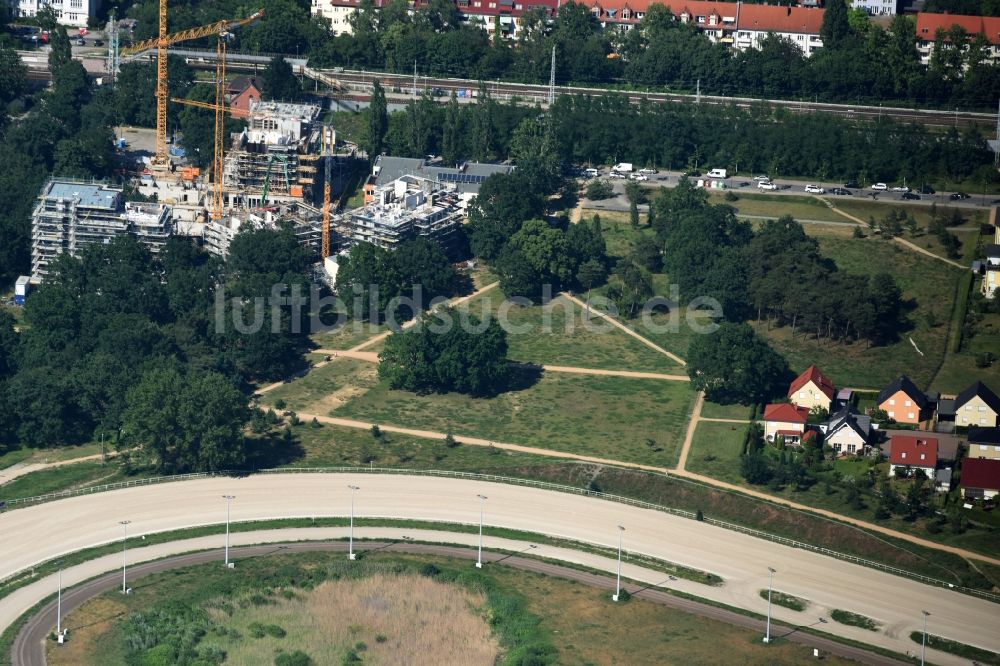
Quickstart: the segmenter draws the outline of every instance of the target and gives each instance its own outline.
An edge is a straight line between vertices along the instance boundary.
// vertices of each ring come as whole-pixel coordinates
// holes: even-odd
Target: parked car
[[[911,191],[909,187],[907,186],[898,186],[891,188],[892,193],[893,192],[903,193],[907,193]]]
[[[743,181],[738,183],[738,187],[742,188],[743,187],[747,187],[751,185],[752,184],[748,181]]]
[[[93,42],[94,47],[100,47],[104,46],[104,44],[103,40],[98,39]]]
[[[630,179],[636,181],[648,181],[649,177],[642,173],[635,173],[630,176]]]
[[[825,188],[813,184],[805,185],[805,192],[812,194],[825,194]]]
[[[929,185],[926,184],[921,187],[919,191],[921,194],[932,195],[936,193],[935,189]]]
[[[645,175],[650,175],[657,174],[658,170],[654,168],[643,168],[638,171],[638,173]]]
[[[970,198],[969,194],[962,192],[956,192],[950,195],[950,200],[962,200]]]
[[[849,180],[844,184],[844,188],[858,189],[861,187],[860,186],[856,180],[852,179],[850,180]]]
[[[884,183],[879,182],[872,185],[870,189],[877,191],[884,191],[888,190],[888,186]]]
[[[754,177],[754,181],[761,182],[770,182],[770,177],[766,175],[759,175]]]
[[[584,170],[584,176],[588,178],[594,178],[600,175],[600,171],[595,168],[588,168]]]
[[[779,189],[775,183],[768,181],[762,181],[757,183],[757,187],[761,190],[774,191]]]
[[[76,44],[79,46],[85,46],[86,44],[86,40],[81,37],[76,40]]]
[[[911,192],[904,192],[901,197],[904,200],[921,200],[921,195]]]
[[[847,196],[851,196],[854,194],[849,189],[843,188],[834,188],[829,191],[835,195]]]
[[[702,175],[700,171],[695,170],[691,170],[684,173],[682,174],[685,176],[691,178],[697,178],[701,176]]]

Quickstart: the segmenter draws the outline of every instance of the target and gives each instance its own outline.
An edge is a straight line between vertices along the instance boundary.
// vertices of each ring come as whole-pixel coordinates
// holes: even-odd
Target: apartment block
[[[444,190],[436,181],[410,176],[405,176],[374,190],[372,202],[348,213],[344,232],[349,240],[355,242],[367,242],[389,249],[396,248],[402,242],[420,237],[430,238],[437,241],[446,247],[450,246],[464,216],[458,195],[454,191]]]
[[[34,17],[42,7],[51,5],[60,24],[72,27],[87,27],[89,18],[95,16],[101,5],[101,0],[13,0],[9,3],[16,17]]]
[[[86,244],[105,243],[118,236],[131,234],[155,252],[166,243],[172,232],[171,208],[167,205],[132,202],[125,202],[121,189],[111,188],[99,183],[89,183],[71,180],[50,179],[43,187],[32,217],[32,276],[36,279],[43,279],[53,261],[63,252],[76,256]]]

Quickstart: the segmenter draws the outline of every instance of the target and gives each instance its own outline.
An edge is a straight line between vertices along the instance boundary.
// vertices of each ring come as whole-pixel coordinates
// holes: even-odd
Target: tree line
[[[311,260],[290,231],[244,230],[232,242],[229,262],[225,264],[181,239],[171,239],[157,256],[129,236],[119,237],[109,244],[88,244],[78,258],[63,253],[53,265],[49,278],[27,299],[21,333],[13,333],[13,318],[0,314],[0,447],[26,446],[40,448],[80,443],[102,437],[116,443],[129,460],[169,473],[239,467],[246,459],[242,430],[252,415],[247,405],[251,381],[280,379],[301,365],[307,328],[293,325],[294,318],[307,316],[288,305],[274,307],[266,299],[275,283],[295,285],[309,293],[304,271]],[[215,289],[225,289],[225,307],[219,310]],[[251,330],[242,333],[234,323],[234,317]]]

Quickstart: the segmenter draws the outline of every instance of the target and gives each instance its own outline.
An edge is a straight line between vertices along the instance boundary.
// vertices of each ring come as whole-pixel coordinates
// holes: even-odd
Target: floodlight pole
[[[236,497],[233,495],[223,495],[223,497],[227,502],[226,534],[224,564],[228,569],[230,566],[229,558],[230,536],[230,531],[231,501]]]
[[[359,487],[354,485],[348,485],[351,492],[350,519],[349,542],[349,549],[348,560],[355,560],[356,556],[353,550],[353,535],[354,513],[354,498],[355,491],[359,490]]]
[[[771,638],[770,637],[771,615],[772,609],[772,599],[773,577],[776,572],[774,568],[768,567],[769,575],[768,602],[768,609],[766,627],[766,633],[763,642],[770,643]]]
[[[484,505],[487,498],[486,496],[479,494],[477,496],[480,501],[480,518],[479,535],[478,552],[476,566],[478,568],[482,568],[483,564],[482,559],[483,537],[484,509]]]
[[[616,602],[619,601],[621,590],[621,581],[622,539],[625,528],[620,525],[618,527],[619,531],[618,554],[617,573],[616,592],[611,599]]]
[[[127,527],[131,521],[127,520],[123,520],[119,522],[123,527],[123,567],[122,590],[123,595],[127,593],[126,582],[127,552]]]

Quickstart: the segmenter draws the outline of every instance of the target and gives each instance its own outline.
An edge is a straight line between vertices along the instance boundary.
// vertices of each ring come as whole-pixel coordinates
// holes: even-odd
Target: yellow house
[[[970,427],[966,438],[968,446],[968,458],[986,458],[1000,460],[1000,428],[994,427],[985,428],[979,427]]]
[[[815,365],[811,365],[790,384],[787,395],[791,403],[811,411],[815,407],[820,407],[830,413],[834,394],[834,385]]]
[[[955,400],[955,424],[959,427],[969,427],[990,428],[998,426],[998,416],[1000,416],[1000,398],[987,386],[980,381],[977,381],[958,395]]]

